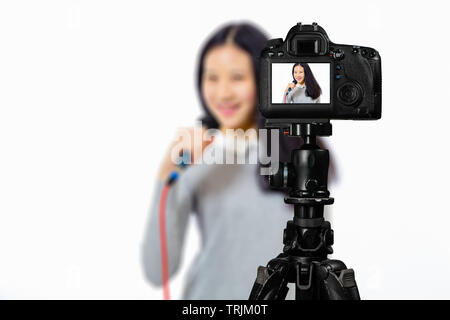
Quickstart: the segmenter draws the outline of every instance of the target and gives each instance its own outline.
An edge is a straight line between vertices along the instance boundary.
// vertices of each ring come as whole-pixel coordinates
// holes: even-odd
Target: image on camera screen
[[[312,104],[316,103],[323,104],[330,104],[330,63],[306,63],[300,62],[298,63],[272,63],[272,104]]]

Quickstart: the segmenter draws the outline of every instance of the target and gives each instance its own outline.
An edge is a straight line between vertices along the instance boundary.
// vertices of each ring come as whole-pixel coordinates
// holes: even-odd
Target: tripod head
[[[294,204],[294,219],[289,222],[284,234],[284,252],[291,251],[298,255],[320,259],[325,259],[327,254],[332,253],[333,235],[329,222],[323,221],[324,205],[332,204],[335,200],[330,197],[330,193],[327,188],[328,182],[329,155],[328,150],[320,149],[316,142],[316,136],[330,136],[332,132],[331,123],[327,120],[323,121],[296,123],[284,122],[280,120],[276,122],[269,120],[267,127],[283,128],[284,134],[301,138],[305,141],[299,148],[291,151],[291,162],[280,163],[278,172],[268,178],[271,188],[287,190],[287,195],[284,199],[285,203]]]
[[[286,135],[303,138],[304,144],[298,149],[291,150],[291,163],[286,162],[280,163],[278,172],[268,177],[270,186],[275,189],[287,189],[289,196],[285,200],[286,203],[299,204],[332,204],[334,200],[329,197],[330,193],[327,189],[328,181],[328,177],[329,155],[327,150],[322,150],[316,143],[316,136],[331,136],[332,132],[331,122],[321,122],[287,123],[268,121],[267,127],[283,128],[283,133]]]

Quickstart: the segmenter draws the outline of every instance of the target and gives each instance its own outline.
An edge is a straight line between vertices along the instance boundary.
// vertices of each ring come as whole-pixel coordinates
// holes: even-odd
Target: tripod
[[[316,136],[331,136],[331,122],[324,123],[311,123],[291,124],[289,130],[289,135],[303,138],[305,144],[291,152],[291,163],[281,163],[277,173],[269,177],[269,184],[275,188],[289,188],[288,196],[284,198],[285,203],[294,204],[294,219],[287,222],[283,237],[284,251],[269,262],[266,267],[258,267],[257,276],[250,294],[249,300],[284,300],[288,291],[287,283],[295,283],[295,300],[360,300],[359,294],[354,275],[353,269],[347,269],[343,261],[327,259],[327,255],[333,253],[332,246],[334,242],[333,233],[330,223],[323,218],[324,205],[331,205],[334,201],[327,189],[329,158],[328,150],[321,149],[316,144]]]

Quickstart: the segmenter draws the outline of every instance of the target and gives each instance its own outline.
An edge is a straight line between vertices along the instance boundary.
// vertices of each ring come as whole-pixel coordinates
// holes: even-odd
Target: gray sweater
[[[294,89],[290,91],[286,97],[286,103],[320,103],[320,96],[316,99],[312,99],[312,98],[306,95],[306,86],[302,87],[301,87],[297,85]]]
[[[170,189],[166,208],[166,227],[169,267],[169,275],[173,276],[177,271],[185,242],[190,240],[184,237],[189,218],[195,217],[201,234],[201,248],[190,267],[183,292],[183,299],[248,299],[259,265],[265,265],[282,251],[283,230],[287,221],[293,218],[293,206],[283,203],[284,195],[278,192],[262,190],[257,180],[257,164],[215,165],[197,164],[189,167],[182,173],[179,179]],[[159,200],[164,183],[157,181],[142,246],[142,260],[146,278],[154,285],[161,285],[161,268],[159,230]],[[257,152],[256,147],[250,147],[248,152]]]

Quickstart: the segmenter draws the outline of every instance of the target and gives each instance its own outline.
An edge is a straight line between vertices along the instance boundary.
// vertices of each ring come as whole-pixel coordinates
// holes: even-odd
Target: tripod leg
[[[338,300],[360,300],[359,292],[357,286],[354,275],[354,269],[347,269],[344,263],[338,260],[324,260],[318,266],[318,274],[324,286],[324,297],[321,299]]]
[[[272,263],[269,263],[268,267],[259,266],[256,279],[254,285],[250,294],[249,300],[284,300],[288,291],[287,282],[286,276],[287,276],[288,267],[285,265],[280,265],[278,264],[274,270],[271,270],[270,265]]]

